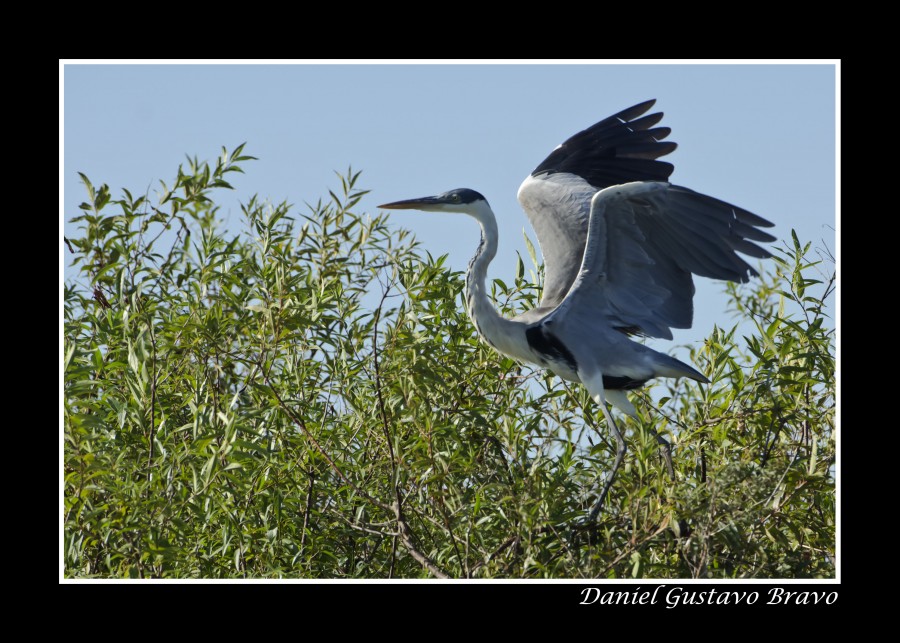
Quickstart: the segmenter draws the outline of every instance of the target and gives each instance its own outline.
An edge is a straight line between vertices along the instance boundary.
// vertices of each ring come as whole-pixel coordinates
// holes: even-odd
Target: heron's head
[[[377,206],[383,209],[411,209],[432,212],[459,212],[477,216],[480,211],[488,207],[485,197],[473,190],[466,188],[461,188],[448,191],[438,195],[399,201]]]

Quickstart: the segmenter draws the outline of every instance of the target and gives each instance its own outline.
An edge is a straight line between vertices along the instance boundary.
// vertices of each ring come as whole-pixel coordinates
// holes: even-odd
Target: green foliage
[[[74,260],[65,291],[65,469],[64,560],[66,577],[662,577],[833,577],[835,529],[834,357],[823,302],[833,281],[815,282],[807,245],[785,248],[761,280],[729,291],[736,311],[757,325],[751,337],[717,328],[693,358],[714,382],[707,387],[672,381],[659,409],[638,395],[639,420],[623,418],[630,453],[596,526],[582,524],[614,457],[610,438],[585,390],[500,356],[480,342],[462,307],[463,276],[419,249],[408,233],[389,227],[386,217],[358,214],[358,172],[340,176],[341,190],[300,213],[286,203],[272,205],[254,197],[242,207],[242,231],[222,230],[214,198],[247,160],[241,146],[212,165],[191,159],[154,203],[125,191],[117,201],[82,175],[89,197],[78,220],[84,236],[66,241]],[[513,285],[493,282],[494,298],[507,316],[536,304],[538,265],[528,279],[520,258]],[[668,478],[653,429],[672,440],[677,481]]]

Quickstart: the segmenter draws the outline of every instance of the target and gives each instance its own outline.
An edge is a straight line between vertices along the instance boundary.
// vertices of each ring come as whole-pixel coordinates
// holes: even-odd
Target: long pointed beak
[[[438,205],[444,203],[442,200],[434,196],[433,196],[398,201],[377,206],[378,208],[385,209],[420,209],[423,207]]]

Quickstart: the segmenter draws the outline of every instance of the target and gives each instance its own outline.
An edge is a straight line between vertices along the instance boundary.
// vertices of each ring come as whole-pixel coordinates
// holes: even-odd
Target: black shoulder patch
[[[541,324],[537,324],[526,329],[526,339],[530,347],[538,353],[548,356],[551,360],[564,362],[572,371],[577,372],[578,366],[573,354],[562,342],[558,337],[548,330]]]
[[[635,380],[626,376],[607,376],[602,376],[604,389],[611,390],[631,390],[641,388],[649,380]]]

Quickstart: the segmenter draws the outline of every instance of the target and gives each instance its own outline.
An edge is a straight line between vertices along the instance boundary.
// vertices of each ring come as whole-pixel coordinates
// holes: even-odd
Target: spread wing
[[[518,198],[536,232],[544,259],[545,277],[541,308],[553,308],[562,302],[577,277],[587,237],[591,199],[598,190],[611,186],[637,181],[666,181],[674,169],[671,164],[657,159],[676,149],[676,143],[662,142],[670,133],[670,128],[654,126],[664,117],[662,113],[643,115],[656,101],[650,100],[631,107],[605,119],[571,137],[555,149],[520,186]]]
[[[576,279],[562,303],[548,318],[560,323],[605,320],[605,326],[671,340],[671,328],[689,328],[692,321],[694,288],[691,274],[743,283],[757,273],[737,252],[756,258],[770,257],[770,253],[752,241],[773,242],[773,236],[759,229],[774,225],[759,216],[715,198],[664,182],[633,182],[603,189],[592,197],[585,248]]]

